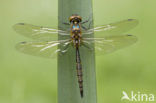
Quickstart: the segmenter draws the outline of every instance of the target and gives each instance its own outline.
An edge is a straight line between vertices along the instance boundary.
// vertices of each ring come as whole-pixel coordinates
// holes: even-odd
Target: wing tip
[[[24,23],[17,23],[12,26],[15,31],[16,31],[16,30],[18,26],[22,26],[26,24]]]
[[[127,34],[127,36],[134,36],[131,34]]]
[[[137,19],[135,19],[128,19],[128,21],[133,21]]]
[[[17,23],[12,26],[22,25],[25,25],[25,23]]]
[[[133,41],[136,41],[134,43],[138,41],[138,40],[137,36],[130,34],[128,34],[125,36],[133,38]]]
[[[135,19],[126,19],[131,22],[135,22],[137,25],[139,22],[139,20]]]

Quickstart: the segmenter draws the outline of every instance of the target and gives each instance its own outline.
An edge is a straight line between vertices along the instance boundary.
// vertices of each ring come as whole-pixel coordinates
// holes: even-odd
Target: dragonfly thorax
[[[75,30],[73,34],[72,32],[72,38],[71,36],[72,40],[72,41],[75,47],[80,46],[81,42],[81,37],[82,39],[81,34],[79,30]]]
[[[80,24],[76,23],[74,24],[70,24],[72,25],[71,32],[73,42],[75,46],[76,46],[80,45],[81,41],[81,33]]]

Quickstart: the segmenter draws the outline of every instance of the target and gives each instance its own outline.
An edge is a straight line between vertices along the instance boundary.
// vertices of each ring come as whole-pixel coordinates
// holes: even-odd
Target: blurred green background
[[[128,94],[132,91],[144,93],[151,93],[156,95],[156,45],[156,25],[156,12],[155,14],[156,6],[156,1],[152,0],[93,0],[94,18],[94,24],[97,25],[105,24],[114,22],[130,18],[134,18],[140,21],[139,25],[134,29],[128,32],[135,35],[138,37],[138,42],[132,46],[107,55],[101,56],[96,58],[97,87],[98,103],[121,103],[122,91],[126,91]],[[57,0],[0,0],[0,66],[0,103],[57,103],[57,60],[53,59],[52,60],[23,54],[16,51],[14,47],[17,42],[24,41],[32,41],[16,33],[12,28],[13,25],[19,22],[23,22],[37,25],[57,27]]]

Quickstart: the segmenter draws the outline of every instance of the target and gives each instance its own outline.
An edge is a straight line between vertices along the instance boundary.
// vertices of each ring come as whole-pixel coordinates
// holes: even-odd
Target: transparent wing
[[[84,38],[83,42],[85,46],[89,48],[90,47],[89,44],[90,46],[93,42],[95,45],[95,50],[97,55],[101,54],[105,54],[110,53],[119,49],[129,46],[133,44],[137,41],[137,38],[135,36],[131,35],[123,35],[119,36],[115,36],[103,38]],[[90,50],[92,50],[91,48]]]
[[[59,36],[56,34],[60,33],[58,34],[60,35],[69,37],[70,35],[68,32],[68,31],[59,30],[51,28],[46,27],[38,26],[33,25],[24,23],[17,23],[19,24],[15,24],[13,27],[14,30],[18,33],[25,36],[33,39],[44,40],[57,40],[57,36]]]
[[[60,55],[65,54],[63,53],[67,52],[68,48],[67,49],[68,45],[72,42],[69,40],[62,40],[58,41],[51,41],[35,42],[23,42],[19,43],[16,45],[16,49],[21,52],[32,55],[37,56],[48,58],[53,58],[57,56],[55,55],[59,52]],[[58,49],[57,47],[58,45],[62,45],[60,46],[64,48],[61,49]]]
[[[93,33],[94,31],[95,35],[94,36],[98,38],[102,38],[110,36],[114,36],[121,35],[126,32],[133,28],[138,24],[138,20],[134,19],[128,19],[126,20],[120,21],[115,23],[104,25],[95,27],[95,28],[84,31],[83,30],[83,34],[84,38],[86,36],[87,38],[87,35]]]

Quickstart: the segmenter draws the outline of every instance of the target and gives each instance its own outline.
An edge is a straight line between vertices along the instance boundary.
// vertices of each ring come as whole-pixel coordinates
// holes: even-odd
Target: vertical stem
[[[75,50],[76,49],[71,46],[66,54],[61,56],[59,54],[58,57],[58,103],[96,103],[96,82],[95,63],[95,56],[94,51],[90,51],[86,48],[81,46],[80,49],[80,55],[82,64],[83,78],[84,92],[84,96],[85,97],[81,98],[79,88],[77,76],[76,71],[75,51]],[[59,22],[58,20],[59,28],[62,28],[66,30],[69,30],[69,26],[68,25],[64,25],[63,23],[67,23],[69,22],[68,19],[72,14],[77,14],[81,16],[83,21],[90,20],[83,26],[87,27],[91,23],[90,27],[93,27],[93,23],[92,10],[92,1],[90,0],[58,0],[58,16]],[[92,34],[88,36],[93,38],[93,34]],[[59,39],[62,39],[61,35],[60,37],[59,35]],[[91,46],[94,48],[94,45]]]

